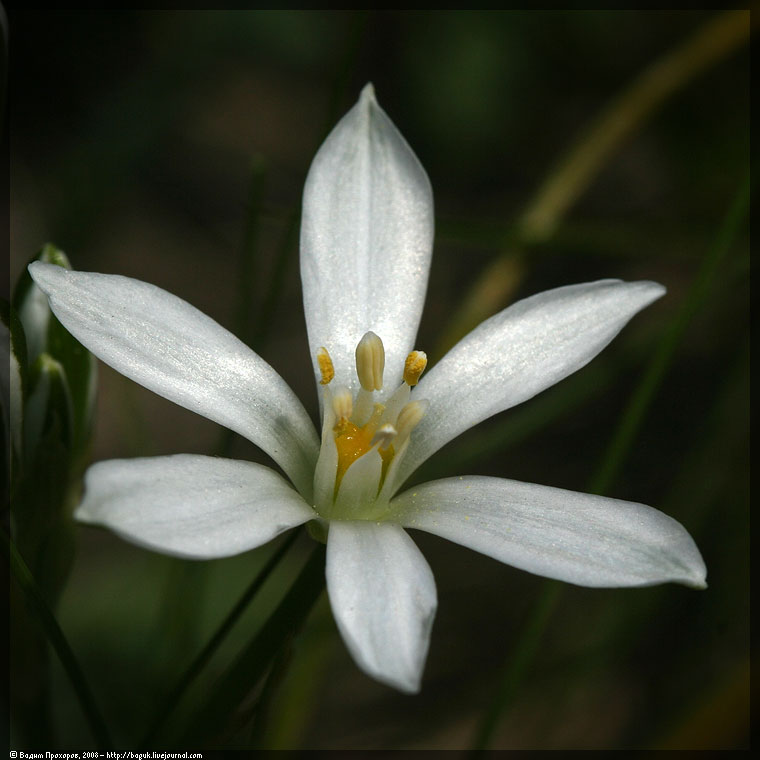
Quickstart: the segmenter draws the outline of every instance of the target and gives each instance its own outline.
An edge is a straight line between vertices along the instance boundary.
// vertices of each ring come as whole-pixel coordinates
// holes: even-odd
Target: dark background
[[[427,302],[417,346],[435,356],[445,326],[477,279],[499,255],[511,262],[509,300],[561,285],[608,277],[657,280],[668,287],[668,296],[642,313],[594,363],[553,390],[476,428],[431,460],[420,477],[480,473],[587,491],[624,411],[669,324],[677,318],[747,172],[749,151],[749,54],[741,45],[677,90],[616,149],[553,235],[533,246],[520,241],[514,224],[558,160],[635,77],[713,18],[710,11],[379,12],[375,11],[14,11],[10,12],[11,282],[45,241],[63,247],[77,269],[123,274],[152,282],[182,297],[255,346],[316,414],[296,262],[301,189],[311,159],[327,131],[372,80],[380,103],[416,152],[431,179],[436,201],[436,244]],[[681,521],[696,539],[708,566],[707,592],[675,586],[619,591],[564,587],[537,650],[492,744],[500,748],[737,748],[748,742],[748,246],[742,231],[713,277],[677,347],[637,437],[607,495],[652,504]],[[321,749],[467,748],[499,684],[499,674],[546,582],[425,534],[414,534],[435,572],[440,602],[422,693],[415,697],[399,695],[359,673],[341,643],[324,598],[299,638],[260,747]],[[271,551],[196,565],[154,555],[85,527],[58,617],[120,742],[130,749],[165,692]],[[225,441],[218,427],[149,393],[102,366],[94,459],[185,452],[210,454],[229,444],[233,457],[266,460],[244,440]],[[55,718],[62,748],[81,749],[90,739],[65,676],[53,665]],[[241,622],[202,683],[210,683],[269,611],[293,572],[285,567],[262,600]],[[244,262],[254,260],[256,276],[243,282]]]

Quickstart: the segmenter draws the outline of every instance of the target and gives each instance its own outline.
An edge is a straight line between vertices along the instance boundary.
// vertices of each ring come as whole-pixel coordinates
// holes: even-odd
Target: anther
[[[381,390],[383,386],[383,375],[385,359],[384,347],[381,339],[374,333],[370,331],[365,334],[356,347],[356,370],[362,388],[367,391]]]
[[[414,350],[406,357],[403,378],[405,383],[411,387],[415,386],[418,382],[427,365],[427,357],[424,352]]]
[[[423,400],[409,402],[402,408],[397,418],[396,425],[400,440],[405,440],[422,419],[428,407],[428,401],[423,399]]]
[[[343,387],[333,391],[332,402],[333,410],[338,421],[350,419],[353,410],[353,401],[352,396],[347,388]]]
[[[383,450],[387,449],[397,434],[397,429],[392,425],[387,423],[378,428],[371,441],[371,445],[373,446],[379,443],[379,448]]]
[[[320,347],[317,352],[316,356],[321,376],[320,384],[325,385],[329,384],[334,377],[334,367],[330,355],[325,347]]]

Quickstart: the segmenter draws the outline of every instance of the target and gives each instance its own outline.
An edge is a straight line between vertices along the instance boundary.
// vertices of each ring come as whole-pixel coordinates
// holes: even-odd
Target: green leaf
[[[4,550],[8,555],[9,563],[14,577],[30,610],[34,613],[44,634],[56,653],[70,681],[92,733],[97,748],[102,751],[113,750],[113,744],[101,713],[79,663],[49,605],[48,601],[13,542],[9,540],[4,531],[0,531]]]
[[[201,709],[190,723],[184,737],[177,743],[181,746],[198,747],[224,733],[233,721],[236,710],[257,685],[267,672],[284,645],[303,623],[323,590],[325,581],[324,570],[325,547],[321,544],[316,546],[293,584],[272,614],[230,667],[218,680]]]
[[[167,719],[175,709],[186,691],[213,656],[236,623],[298,537],[299,531],[292,531],[285,541],[280,545],[246,589],[207,643],[194,659],[170,692],[162,708],[157,711],[145,738],[140,746],[144,748],[154,746],[155,741]]]

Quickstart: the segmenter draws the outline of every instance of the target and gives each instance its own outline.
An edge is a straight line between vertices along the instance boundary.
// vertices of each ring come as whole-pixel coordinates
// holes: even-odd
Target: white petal
[[[377,448],[373,448],[353,462],[348,468],[341,481],[332,514],[337,515],[344,519],[349,519],[360,513],[365,516],[369,513],[370,505],[374,503],[378,495],[379,485],[382,472],[383,462]]]
[[[164,397],[235,431],[261,447],[284,469],[302,493],[310,494],[318,447],[316,432],[300,402],[280,376],[261,358],[225,329],[186,302],[153,285],[119,276],[69,271],[57,266],[35,262],[29,268],[35,282],[49,295],[51,308],[62,323],[80,342],[102,360],[126,376]]]
[[[428,649],[430,633],[437,605],[435,583],[428,564],[410,537],[397,525],[364,521],[348,522],[332,521],[329,528],[326,571],[328,592],[335,620],[350,652],[359,667],[372,677],[402,691],[413,693],[418,691]]]
[[[401,378],[405,356],[413,347],[426,290],[433,240],[433,201],[429,180],[413,151],[375,100],[373,88],[366,86],[358,102],[331,132],[312,163],[304,190],[301,236],[301,270],[305,312],[312,357],[321,345],[327,348],[334,362],[337,384],[358,390],[354,366],[354,350],[365,332],[372,330],[384,341],[386,353],[385,386],[394,388]]]
[[[332,395],[328,385],[324,389],[322,438],[320,451],[314,474],[314,503],[321,506],[333,502],[338,462],[338,453],[333,430],[336,421],[332,403]]]
[[[421,380],[415,390],[415,396],[431,401],[426,415],[414,432],[407,457],[401,469],[401,483],[426,459],[450,440],[484,419],[527,400],[581,368],[605,348],[635,314],[665,293],[661,285],[647,281],[627,283],[615,279],[553,289],[520,301],[487,320],[460,341]]]
[[[135,544],[170,555],[195,559],[209,559],[234,555],[262,545],[286,530],[316,518],[316,514],[281,476],[269,468],[254,463],[193,455],[174,456],[105,461],[95,464],[86,473],[84,499],[74,515],[79,521],[105,526]]]
[[[398,478],[398,474],[400,470],[408,450],[410,442],[408,437],[396,451],[387,469],[386,476],[377,500],[380,506],[387,505],[393,495],[401,484]]]
[[[706,570],[698,549],[685,529],[676,521],[659,511],[645,505],[498,478],[472,476],[434,481],[406,491],[392,502],[392,519],[409,528],[417,528],[443,537],[529,572],[583,586],[600,587],[643,586],[672,581],[700,588],[705,587]]]

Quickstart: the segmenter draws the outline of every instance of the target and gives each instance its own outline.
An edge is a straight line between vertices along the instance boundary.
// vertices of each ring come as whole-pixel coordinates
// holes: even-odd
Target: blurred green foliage
[[[557,161],[608,104],[645,69],[711,20],[713,11],[11,11],[11,277],[15,282],[33,252],[50,239],[66,250],[77,269],[133,275],[178,294],[239,335],[249,331],[241,314],[262,314],[268,329],[255,325],[257,348],[316,413],[301,306],[294,221],[308,164],[327,129],[353,102],[364,82],[373,80],[380,101],[431,175],[437,210],[436,249],[418,347],[432,347],[471,285],[514,241],[516,220]],[[699,593],[679,587],[602,591],[564,586],[510,709],[496,728],[492,748],[744,748],[749,736],[748,340],[749,264],[747,232],[741,226],[683,335],[608,495],[655,505],[685,524],[707,560],[709,590]],[[512,299],[555,286],[605,277],[653,279],[667,285],[668,296],[639,316],[595,362],[560,385],[471,431],[439,453],[420,476],[479,472],[584,491],[666,327],[679,312],[747,171],[749,151],[749,50],[739,47],[675,93],[620,146],[550,239],[522,249],[508,270]],[[352,663],[322,602],[289,652],[290,668],[267,704],[271,719],[218,740],[229,746],[324,749],[468,748],[499,687],[499,673],[542,591],[543,581],[429,536],[414,534],[436,574],[440,606],[421,695],[410,699],[369,680]],[[56,612],[120,746],[133,749],[165,696],[271,552],[271,548],[200,566],[154,555],[92,529],[80,530],[75,567]],[[212,424],[151,395],[103,368],[93,458],[214,451],[220,434]],[[293,556],[273,575],[174,717],[181,726],[277,605],[303,560]],[[53,661],[52,712],[57,749],[81,750],[91,739],[67,678]],[[229,455],[264,461],[253,447],[236,438],[228,443]],[[249,272],[251,286],[239,287],[241,271]],[[254,165],[262,183],[250,190]]]

